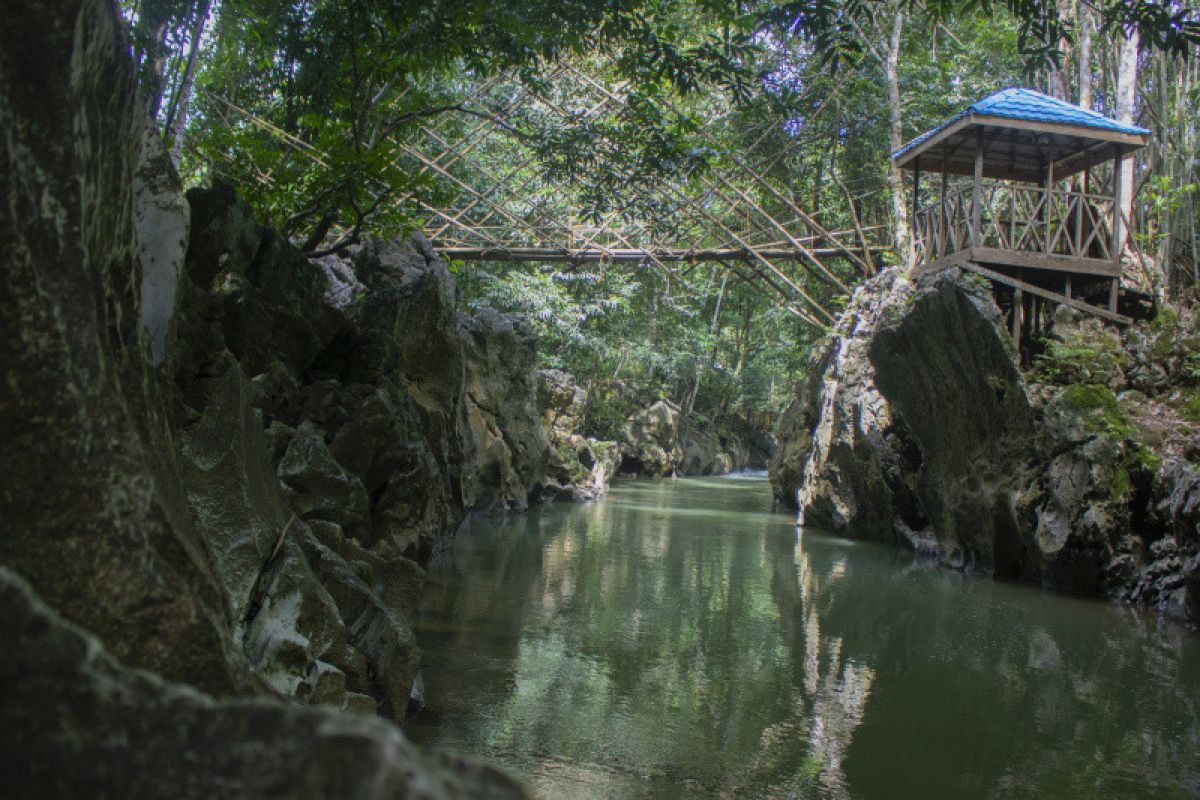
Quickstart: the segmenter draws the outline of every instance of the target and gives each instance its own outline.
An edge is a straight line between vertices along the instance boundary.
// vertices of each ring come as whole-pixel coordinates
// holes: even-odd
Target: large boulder
[[[913,470],[894,449],[901,471],[916,479],[903,482],[902,491],[913,485],[927,524],[936,540],[939,554],[953,564],[1016,576],[1025,568],[1014,505],[1015,493],[1029,485],[1024,468],[1031,454],[1033,415],[1019,363],[987,284],[950,270],[922,279],[906,304],[887,300],[867,352],[876,386],[920,453],[920,470]]]
[[[550,450],[538,396],[537,356],[535,336],[520,319],[486,309],[474,315],[462,315],[459,322],[466,346],[466,402],[468,469],[464,477],[464,493],[469,507],[487,511],[524,510],[544,477]]]
[[[1148,544],[1165,533],[1147,510],[1158,460],[1134,439],[1113,390],[1104,384],[1029,385],[987,284],[951,269],[923,277],[915,284],[889,272],[860,287],[829,341],[818,346],[781,427],[782,444],[770,471],[778,499],[797,502],[800,522],[858,538],[893,541],[960,568],[1037,583],[1063,592],[1133,598],[1138,586],[1157,603],[1187,607],[1187,559],[1196,551],[1183,535],[1171,534],[1171,544]],[[1159,504],[1186,507],[1186,492],[1176,480]],[[1145,575],[1156,570],[1168,580],[1148,583]]]
[[[772,463],[771,478],[777,498],[797,506],[805,524],[879,541],[902,540],[919,549],[928,549],[928,524],[923,510],[905,476],[913,470],[911,436],[895,417],[875,383],[875,367],[868,352],[888,306],[908,304],[913,289],[890,271],[858,291],[829,339],[815,348],[808,375],[800,382],[795,400],[782,419],[780,452]]]
[[[522,787],[502,772],[465,759],[420,752],[393,726],[381,720],[264,699],[219,700],[146,671],[127,668],[112,658],[95,638],[59,617],[17,575],[0,566],[0,633],[6,644],[0,659],[0,678],[9,688],[9,697],[0,707],[0,724],[6,733],[0,757],[7,797],[288,797],[339,796],[369,798],[527,797]]]
[[[537,492],[543,496],[582,501],[595,499],[604,494],[619,465],[620,449],[616,442],[598,440],[582,434],[587,403],[587,393],[570,373],[556,369],[545,369],[538,372],[538,399],[549,438],[550,450],[545,476]]]
[[[763,468],[773,454],[775,445],[772,436],[755,430],[745,420],[733,419],[718,423],[697,412],[684,417],[679,406],[668,400],[660,399],[633,412],[627,419],[622,431],[620,472],[651,477],[678,475],[720,475],[750,467]]]
[[[622,471],[654,477],[673,475],[683,456],[683,450],[679,443],[680,427],[680,408],[669,400],[658,400],[647,407],[637,410],[627,419],[622,438]]]

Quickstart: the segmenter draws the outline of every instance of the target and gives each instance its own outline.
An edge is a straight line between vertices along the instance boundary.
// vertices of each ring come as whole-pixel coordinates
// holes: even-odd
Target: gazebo
[[[1062,304],[1123,324],[1132,320],[1118,312],[1122,277],[1121,250],[1129,223],[1116,200],[1122,193],[1121,161],[1146,144],[1149,131],[1031,90],[1016,88],[1001,91],[976,102],[951,120],[913,140],[892,155],[896,167],[913,172],[912,225],[919,272],[955,266],[981,274],[993,283],[999,303],[1009,311],[1014,339],[1020,340],[1022,328],[1039,327],[1043,302]],[[940,174],[940,190],[922,189],[922,173]]]

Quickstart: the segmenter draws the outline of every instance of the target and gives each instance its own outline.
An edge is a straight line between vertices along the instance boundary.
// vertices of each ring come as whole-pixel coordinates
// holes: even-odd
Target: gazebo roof
[[[1053,161],[1055,177],[1064,177],[1146,144],[1147,129],[1124,124],[1098,113],[1029,89],[1011,88],[995,93],[972,104],[954,118],[913,140],[891,155],[900,168],[964,174],[973,174],[976,138],[981,137],[984,147],[983,169],[985,176],[1034,181],[1040,181]]]

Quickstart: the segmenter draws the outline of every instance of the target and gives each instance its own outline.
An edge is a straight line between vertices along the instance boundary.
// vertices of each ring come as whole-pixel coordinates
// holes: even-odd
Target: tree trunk
[[[200,43],[209,14],[211,0],[200,0],[189,33],[189,50],[185,68],[175,102],[168,119],[172,162],[178,168],[181,158],[188,110],[194,86]]]
[[[893,153],[904,145],[899,80],[899,61],[904,19],[903,9],[897,6],[894,12],[892,30],[888,39],[885,68],[888,87],[890,114],[890,144]],[[889,181],[892,197],[894,233],[894,243],[906,270],[911,270],[915,257],[912,246],[902,170],[893,164],[890,169]]]
[[[1139,34],[1136,28],[1127,32],[1121,43],[1118,65],[1116,95],[1116,109],[1118,121],[1124,124],[1132,124],[1134,120],[1134,110],[1138,73]],[[1121,190],[1120,196],[1116,200],[1126,219],[1132,220],[1132,209],[1134,193],[1133,161],[1130,157],[1121,161],[1120,166],[1122,173],[1120,184]],[[1116,242],[1121,246],[1126,245],[1129,232],[1120,224]]]
[[[1093,103],[1092,50],[1094,38],[1095,21],[1093,12],[1088,2],[1080,2],[1078,12],[1078,105],[1091,110]]]
[[[1063,24],[1063,30],[1064,34],[1057,43],[1057,47],[1060,53],[1060,62],[1051,64],[1048,78],[1049,94],[1063,101],[1070,102],[1072,96],[1069,70],[1071,42],[1065,34],[1067,29],[1066,24],[1072,15],[1071,0],[1058,0],[1057,7],[1059,17]]]

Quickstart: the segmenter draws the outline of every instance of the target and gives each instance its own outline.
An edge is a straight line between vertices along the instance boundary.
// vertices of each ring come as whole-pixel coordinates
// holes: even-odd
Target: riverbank
[[[1195,626],[1200,619],[1200,494],[1200,476],[1185,414],[1199,374],[1189,370],[1189,327],[1169,317],[1130,329],[1124,339],[1060,310],[1043,354],[1028,372],[1023,369],[987,287],[951,269],[910,283],[891,271],[861,287],[830,337],[817,348],[780,430],[781,448],[770,470],[776,498],[798,511],[801,522],[855,537],[895,544],[958,568],[1086,596],[1101,596],[1151,606]],[[1178,424],[1164,425],[1169,410]]]

